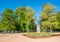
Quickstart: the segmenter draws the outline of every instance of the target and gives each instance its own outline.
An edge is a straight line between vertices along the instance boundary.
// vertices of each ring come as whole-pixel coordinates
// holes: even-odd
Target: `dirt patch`
[[[10,35],[3,34],[1,35],[0,33],[0,37],[8,36]]]

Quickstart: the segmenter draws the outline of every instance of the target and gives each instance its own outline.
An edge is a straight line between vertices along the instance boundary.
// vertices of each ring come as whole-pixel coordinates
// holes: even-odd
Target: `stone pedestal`
[[[40,25],[37,25],[37,32],[40,33]]]

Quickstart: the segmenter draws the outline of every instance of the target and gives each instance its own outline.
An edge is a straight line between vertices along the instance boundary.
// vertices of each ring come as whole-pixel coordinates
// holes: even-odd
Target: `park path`
[[[0,34],[0,38],[0,42],[60,42],[60,36],[58,36],[47,38],[41,38],[33,39],[23,36],[21,35],[23,34],[18,33],[20,34],[5,34],[5,36],[1,36],[2,35],[4,34]]]

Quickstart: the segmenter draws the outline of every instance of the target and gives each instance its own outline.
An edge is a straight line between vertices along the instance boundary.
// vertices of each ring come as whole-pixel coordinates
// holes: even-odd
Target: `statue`
[[[40,33],[40,24],[38,19],[37,22],[37,32]]]

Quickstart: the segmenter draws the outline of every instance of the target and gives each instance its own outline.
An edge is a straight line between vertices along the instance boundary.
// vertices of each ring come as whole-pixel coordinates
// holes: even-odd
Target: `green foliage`
[[[21,28],[19,28],[23,31],[27,31],[27,33],[30,25],[31,27],[31,22],[32,20],[34,24],[33,18],[34,20],[33,16],[34,12],[33,11],[29,6],[28,8],[22,7],[18,7],[15,12],[15,15],[16,13],[18,23]]]
[[[59,22],[58,29],[60,29],[60,12],[57,12],[56,16],[57,14],[57,21]]]
[[[15,13],[17,18],[17,22],[18,26],[21,30],[22,31],[24,31],[24,24],[23,26],[24,22],[25,14],[24,16],[25,12],[25,9],[26,11],[25,7],[18,7],[15,11]]]
[[[10,31],[15,30],[19,31],[19,30],[23,32],[27,32],[26,31],[28,32],[32,30],[32,31],[35,30],[36,32],[36,26],[34,14],[34,10],[30,7],[26,7],[22,6],[17,8],[14,10],[14,11],[10,9],[6,8],[8,9],[3,10],[2,14],[1,12],[2,17],[1,15],[0,26],[0,30],[9,30]],[[56,12],[58,13],[54,12],[55,7],[48,3],[46,4],[45,4],[42,6],[43,10],[42,8],[40,19],[41,19],[40,23],[41,21],[41,28],[47,29],[46,28],[51,30],[54,29],[60,29],[60,12]]]
[[[15,19],[13,13],[13,11],[9,9],[5,9],[2,13],[2,20],[0,24],[2,24],[0,26],[1,30],[15,30],[16,26],[15,28]]]
[[[55,12],[54,11],[53,12],[54,8],[52,5],[48,4],[44,4],[43,7],[43,9],[41,13],[40,19],[42,20],[41,27],[46,28],[50,28],[50,32],[52,29],[57,29],[58,27],[59,22],[57,21],[57,17]]]
[[[35,28],[36,24],[34,23],[35,19],[33,17],[34,12],[33,11],[30,7],[26,7],[28,8],[21,6],[23,7],[19,7],[14,11],[13,11],[10,9],[5,9],[2,13],[2,20],[0,22],[0,30],[9,30],[10,31],[15,30],[19,31],[19,30],[23,32],[31,30]]]

